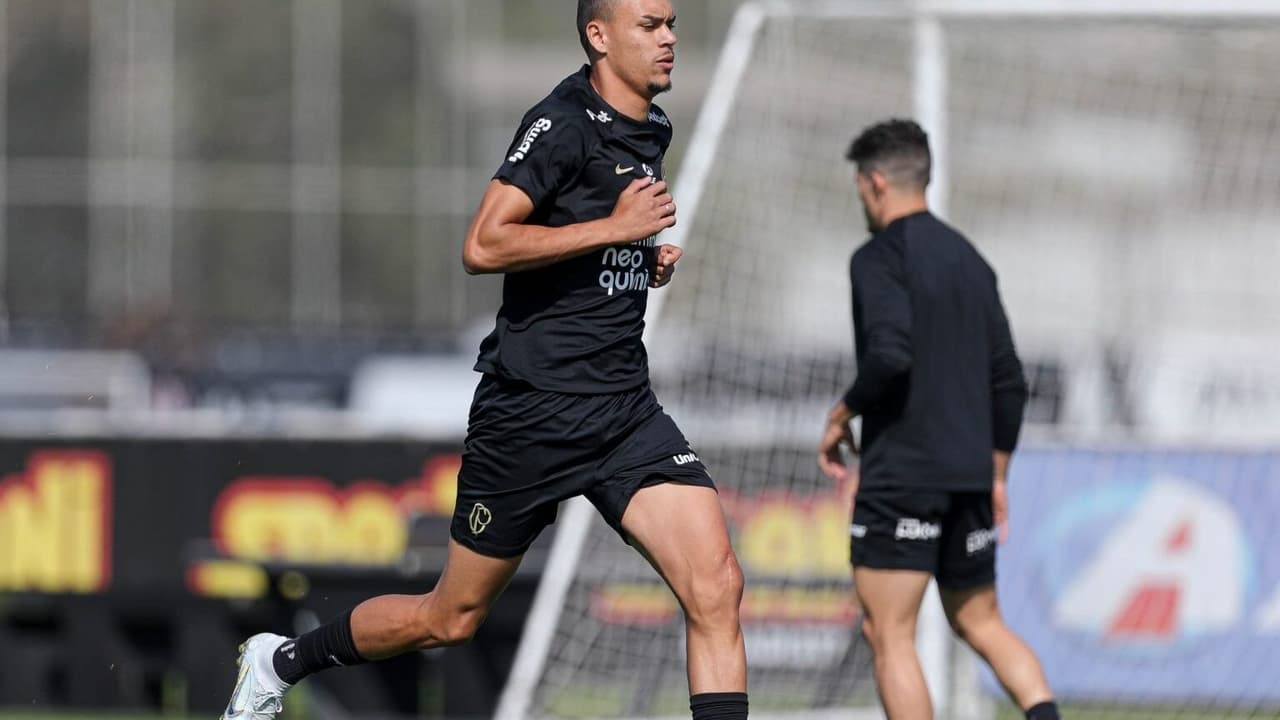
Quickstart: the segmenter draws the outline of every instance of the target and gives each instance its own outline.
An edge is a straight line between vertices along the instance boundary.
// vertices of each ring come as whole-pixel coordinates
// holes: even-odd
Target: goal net
[[[753,714],[877,713],[869,649],[858,633],[848,569],[848,496],[818,473],[814,449],[826,411],[853,377],[847,260],[867,234],[844,152],[859,129],[889,116],[914,116],[929,130],[936,154],[933,208],[968,235],[995,267],[1032,388],[1024,452],[1013,468],[1015,542],[1001,552],[1001,599],[1017,629],[1032,639],[1062,700],[1132,717],[1280,717],[1280,695],[1262,669],[1278,658],[1280,565],[1267,558],[1260,510],[1280,511],[1280,464],[1275,455],[1233,448],[1274,443],[1280,422],[1280,291],[1275,280],[1280,251],[1280,6],[1259,2],[941,2],[916,4],[853,1],[749,4],[736,17],[691,146],[674,183],[683,223],[666,238],[687,248],[675,283],[653,297],[648,340],[657,392],[719,484],[747,585],[743,608]],[[502,712],[533,717],[649,717],[688,714],[680,610],[648,566],[580,505],[563,517],[555,555]],[[920,642],[940,717],[989,717],[1004,699],[935,621]],[[1222,650],[1270,653],[1229,673],[1193,670]],[[1143,567],[1124,569],[1126,541],[1152,549]],[[1226,600],[1205,598],[1204,580],[1238,584]],[[1189,437],[1211,453],[1162,452]],[[1111,528],[1148,526],[1147,535],[1117,537]],[[1105,594],[1109,577],[1136,582]],[[1076,555],[1051,547],[1077,538]]]

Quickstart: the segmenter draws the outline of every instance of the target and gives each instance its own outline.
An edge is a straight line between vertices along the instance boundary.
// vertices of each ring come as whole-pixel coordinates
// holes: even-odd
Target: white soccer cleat
[[[272,657],[276,649],[289,638],[269,633],[262,633],[253,636],[240,646],[241,653],[237,661],[239,668],[238,679],[227,707],[222,716],[222,720],[273,720],[282,709],[282,698],[289,686],[281,681],[274,670]]]

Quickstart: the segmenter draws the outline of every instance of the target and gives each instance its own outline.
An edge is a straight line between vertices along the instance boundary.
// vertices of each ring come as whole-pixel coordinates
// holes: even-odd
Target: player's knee
[[[971,640],[974,632],[974,623],[971,618],[955,613],[948,615],[947,619],[953,632],[958,638],[967,642]]]
[[[993,632],[1001,631],[1003,624],[998,608],[993,599],[989,601],[986,597],[976,597],[956,607],[948,607],[947,618],[951,628],[957,637],[970,644]]]
[[[455,615],[441,625],[441,645],[446,646],[462,645],[470,642],[482,623],[483,615],[477,612],[467,612]]]
[[[957,637],[970,645],[981,644],[982,640],[1003,629],[1003,623],[998,614],[986,614],[980,615],[970,614],[948,616],[951,628]]]
[[[861,625],[862,635],[874,652],[881,653],[895,648],[910,649],[914,647],[914,628],[911,624],[892,620],[885,622],[883,618],[877,618],[867,612],[863,617]]]
[[[443,607],[430,593],[422,598],[415,621],[415,633],[417,645],[424,649],[437,647],[463,645],[470,641],[483,621],[485,614],[485,608],[471,608],[454,606]]]
[[[878,638],[876,634],[876,627],[871,617],[864,614],[860,624],[860,630],[863,638],[875,652]]]
[[[692,577],[685,597],[681,598],[691,621],[702,624],[721,625],[737,625],[744,584],[743,573],[732,551],[727,549],[716,558],[712,571],[697,573]]]

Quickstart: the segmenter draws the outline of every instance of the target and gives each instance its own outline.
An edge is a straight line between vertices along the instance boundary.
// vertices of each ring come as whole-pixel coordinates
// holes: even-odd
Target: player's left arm
[[[650,284],[651,288],[660,288],[670,283],[676,268],[676,264],[683,254],[683,250],[678,246],[667,244],[657,246],[655,254],[655,270]]]

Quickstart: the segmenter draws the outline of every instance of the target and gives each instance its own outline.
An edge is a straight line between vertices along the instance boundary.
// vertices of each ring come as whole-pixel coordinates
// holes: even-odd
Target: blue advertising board
[[[1008,622],[1039,653],[1056,694],[1062,699],[1218,705],[1280,704],[1280,581],[1280,452],[1030,447],[1016,454],[1010,478],[1010,536],[998,553],[998,591]]]

